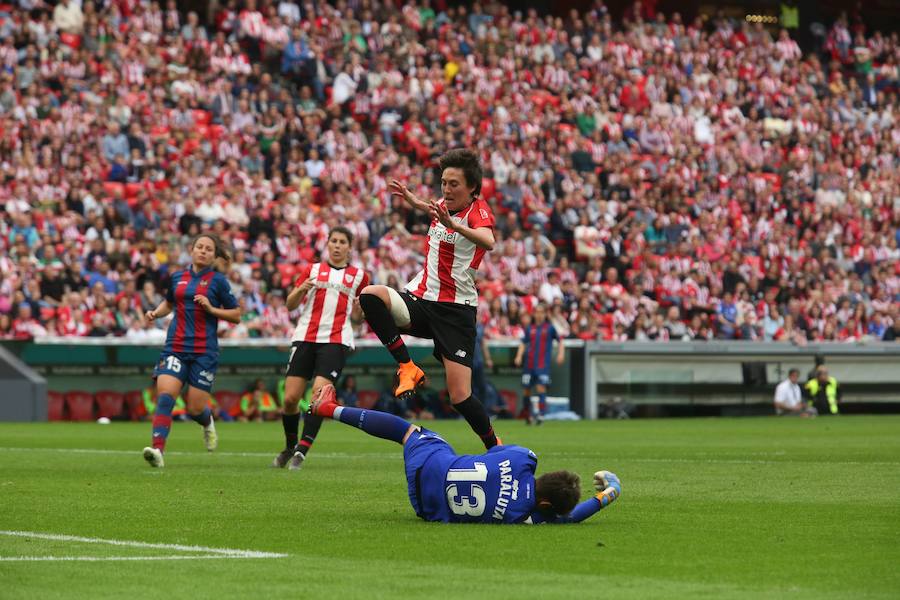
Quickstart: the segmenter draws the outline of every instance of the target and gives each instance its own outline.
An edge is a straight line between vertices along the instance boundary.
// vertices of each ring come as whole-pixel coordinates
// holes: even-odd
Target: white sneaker
[[[210,416],[210,422],[208,426],[203,427],[203,432],[205,447],[210,452],[214,451],[217,447],[217,434],[212,416]]]
[[[289,470],[300,470],[305,460],[305,455],[299,451],[295,452],[288,465]]]
[[[164,467],[163,453],[158,449],[150,447],[145,447],[143,450],[143,457],[152,467],[159,468]]]

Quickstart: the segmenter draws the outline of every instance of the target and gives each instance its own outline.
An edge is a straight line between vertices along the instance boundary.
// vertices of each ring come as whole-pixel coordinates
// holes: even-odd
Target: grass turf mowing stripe
[[[659,458],[616,456],[607,455],[605,460],[614,460],[644,463],[685,463],[769,465],[776,464],[819,464],[823,461],[813,460],[773,459],[722,459],[698,457],[694,458]],[[44,448],[0,447],[0,451],[31,452],[36,451],[47,452],[118,455],[134,455],[140,453],[136,451],[83,448]],[[363,453],[317,452],[315,458],[334,459],[361,458],[402,459],[402,456],[395,453]],[[900,461],[862,461],[840,460],[827,462],[830,466],[900,466]],[[237,457],[266,458],[271,457],[274,453],[252,452],[214,452],[220,456]],[[565,458],[582,457],[594,457],[597,453],[569,452],[542,452],[540,456]],[[200,456],[209,454],[208,452],[168,451],[165,455],[186,456]]]

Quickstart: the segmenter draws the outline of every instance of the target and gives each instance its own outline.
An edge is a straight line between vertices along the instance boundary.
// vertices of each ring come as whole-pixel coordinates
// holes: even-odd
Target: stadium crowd
[[[294,329],[283,299],[300,264],[317,259],[331,226],[342,224],[354,232],[355,259],[378,282],[401,287],[421,264],[422,237],[429,224],[392,201],[386,182],[397,177],[426,197],[440,194],[433,159],[451,147],[463,145],[480,151],[487,172],[482,191],[497,212],[497,244],[480,269],[481,317],[488,339],[518,339],[536,302],[548,303],[552,322],[562,335],[585,339],[849,341],[900,337],[900,37],[840,18],[819,45],[804,52],[788,33],[720,17],[689,22],[639,3],[614,21],[600,1],[587,13],[557,17],[515,12],[498,3],[445,8],[440,1],[410,0],[399,9],[379,0],[228,1],[209,19],[154,1],[14,0],[0,10],[0,337],[125,335],[137,341],[161,340],[163,331],[146,326],[138,316],[159,303],[170,269],[187,263],[185,240],[209,227],[236,249],[228,277],[244,311],[243,323],[223,326],[225,337],[284,337]]]

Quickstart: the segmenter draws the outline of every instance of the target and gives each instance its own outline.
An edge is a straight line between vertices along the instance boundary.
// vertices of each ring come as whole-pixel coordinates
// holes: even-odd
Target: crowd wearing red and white
[[[161,331],[143,324],[138,315],[157,305],[171,269],[187,262],[185,240],[208,227],[233,245],[237,254],[228,276],[245,320],[221,333],[226,337],[290,337],[296,321],[283,304],[286,287],[324,248],[328,229],[341,223],[355,233],[353,262],[381,283],[401,287],[420,269],[426,222],[392,200],[386,182],[397,177],[423,197],[439,195],[435,158],[453,146],[478,150],[487,171],[481,194],[497,213],[496,248],[486,255],[478,275],[481,320],[490,339],[519,338],[536,302],[544,301],[560,334],[590,340],[742,339],[787,341],[893,339],[900,335],[900,104],[900,37],[843,17],[832,24],[820,46],[802,50],[787,32],[720,18],[687,22],[644,2],[613,18],[602,5],[563,18],[515,12],[499,3],[446,8],[441,1],[395,3],[372,0],[277,2],[228,0],[209,20],[176,11],[175,2],[18,0],[0,10],[0,337],[125,335],[137,341],[161,340]]]

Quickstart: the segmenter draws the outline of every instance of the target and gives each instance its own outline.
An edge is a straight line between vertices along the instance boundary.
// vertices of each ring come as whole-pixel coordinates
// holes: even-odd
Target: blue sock
[[[544,415],[546,412],[546,392],[544,392],[539,394],[539,414]]]
[[[157,449],[164,450],[167,438],[171,427],[172,419],[172,414],[175,404],[175,400],[170,394],[160,394],[157,401],[157,405],[152,424],[152,446]]]
[[[348,407],[337,407],[334,412],[333,418],[347,424],[361,429],[370,435],[402,444],[405,435],[411,424],[402,418],[384,412]]]
[[[191,414],[190,418],[199,424],[204,427],[208,426],[211,422],[212,417],[210,407],[206,407],[200,414],[195,415]]]

